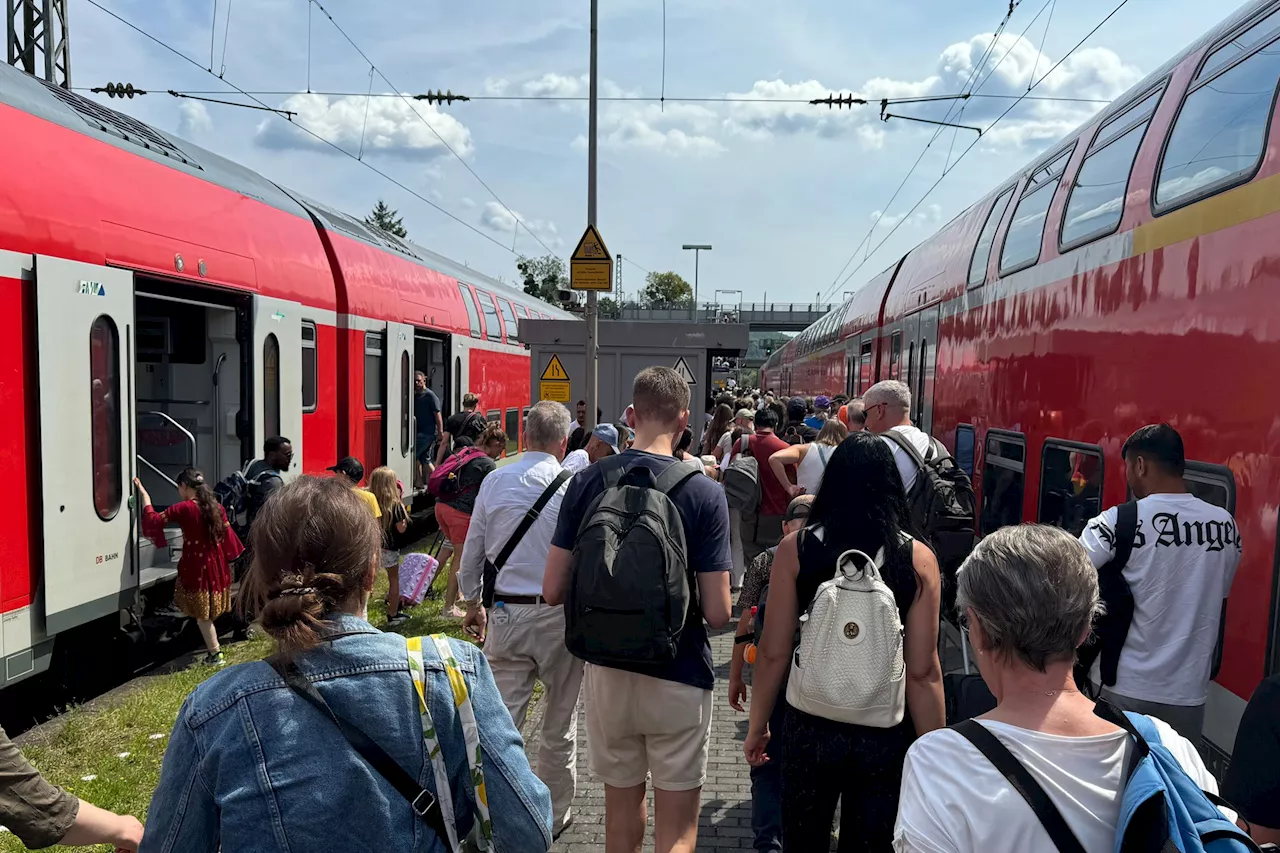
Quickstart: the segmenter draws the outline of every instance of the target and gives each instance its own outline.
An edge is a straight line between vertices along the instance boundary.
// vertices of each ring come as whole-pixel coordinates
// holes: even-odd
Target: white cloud
[[[485,95],[499,96],[507,94],[510,84],[506,79],[500,78],[487,78],[483,83]]]
[[[190,137],[210,132],[213,128],[212,120],[204,104],[197,101],[184,99],[178,106],[179,117],[177,132],[179,136]]]
[[[485,203],[479,219],[480,225],[503,236],[513,236],[518,222],[521,231],[531,233],[554,250],[564,246],[564,240],[559,237],[557,228],[554,223],[546,220],[528,220],[515,211],[509,210],[495,200]]]
[[[920,81],[895,81],[884,78],[872,78],[859,90],[829,87],[816,80],[788,83],[782,80],[758,81],[747,92],[730,93],[729,97],[763,99],[749,102],[732,102],[725,124],[727,130],[749,136],[761,137],[803,133],[833,138],[854,132],[865,147],[878,148],[883,144],[883,131],[869,123],[878,120],[878,108],[875,102],[883,98],[914,97],[932,93],[940,79],[933,76]],[[807,102],[832,95],[847,94],[867,100],[870,104],[839,107],[818,106]]]
[[[476,202],[472,199],[468,197],[461,197],[460,202],[461,206],[466,209],[474,209],[476,206]]]
[[[447,153],[443,140],[460,156],[467,156],[474,150],[469,129],[450,114],[441,112],[436,105],[390,97],[377,97],[370,99],[360,96],[333,98],[317,94],[297,94],[286,99],[279,108],[295,111],[294,123],[353,154],[359,151],[363,139],[364,153],[379,152],[410,159],[430,159]],[[317,140],[286,123],[270,119],[262,121],[254,138],[259,146],[278,149],[303,148],[330,150]]]
[[[875,224],[875,228],[892,228],[906,218],[906,225],[910,227],[932,227],[941,222],[943,210],[941,205],[932,203],[914,212],[908,219],[905,214],[894,214],[882,215],[882,211],[875,210],[868,216]]]

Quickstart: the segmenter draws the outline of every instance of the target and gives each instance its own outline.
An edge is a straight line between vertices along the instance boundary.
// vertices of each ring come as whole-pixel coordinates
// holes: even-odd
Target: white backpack
[[[857,549],[848,551],[840,556],[834,578],[820,585],[801,621],[799,646],[795,654],[786,695],[787,702],[799,710],[828,720],[886,729],[901,723],[905,712],[905,664],[903,652],[903,626],[894,595],[880,574],[886,556],[883,547],[874,560]]]

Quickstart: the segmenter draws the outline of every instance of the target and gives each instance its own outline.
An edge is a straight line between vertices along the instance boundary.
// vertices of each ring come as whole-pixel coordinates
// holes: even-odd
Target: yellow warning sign
[[[589,224],[571,257],[571,288],[577,290],[611,291],[613,282],[613,259],[597,229]]]
[[[539,378],[544,381],[562,381],[567,383],[570,377],[556,354],[553,354],[549,362]]]
[[[567,404],[571,401],[570,381],[541,381],[540,386],[539,399],[546,400]]]

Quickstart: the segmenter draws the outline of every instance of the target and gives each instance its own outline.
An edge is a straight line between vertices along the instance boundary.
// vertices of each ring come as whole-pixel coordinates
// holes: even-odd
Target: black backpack
[[[655,479],[649,468],[638,464],[626,470],[627,461],[616,457],[595,463],[601,470],[605,488],[590,504],[578,532],[572,556],[570,583],[565,607],[566,647],[578,658],[599,665],[671,662],[675,658],[680,635],[696,603],[696,588],[691,579],[682,517],[669,495],[703,470],[698,462],[672,464]]]
[[[1119,659],[1134,613],[1134,599],[1130,588],[1123,576],[1123,571],[1131,555],[1137,534],[1138,518],[1137,502],[1132,500],[1118,506],[1115,533],[1115,555],[1098,572],[1100,596],[1105,606],[1105,612],[1095,618],[1093,630],[1088,640],[1078,649],[1075,673],[1078,686],[1087,692],[1091,687],[1089,673],[1094,662],[1100,658],[1100,681],[1103,686],[1115,686]]]
[[[924,538],[936,555],[943,574],[943,613],[951,618],[954,611],[955,588],[954,579],[959,566],[972,550],[975,539],[975,500],[970,478],[956,463],[944,446],[933,437],[929,437],[930,446],[924,458],[905,436],[892,429],[880,434],[908,453],[918,469],[918,474],[906,497],[915,531]]]
[[[269,468],[252,477],[247,476],[255,464],[252,460],[243,470],[236,471],[214,486],[213,490],[216,497],[223,508],[229,523],[239,536],[243,537],[247,532],[251,522],[264,501],[262,487],[265,481],[272,478],[282,479],[280,473]]]

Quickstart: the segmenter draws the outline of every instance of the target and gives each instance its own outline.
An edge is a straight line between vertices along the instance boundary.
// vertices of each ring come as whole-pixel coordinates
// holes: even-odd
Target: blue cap
[[[600,440],[610,447],[611,451],[616,454],[620,452],[619,443],[619,438],[617,430],[611,423],[603,423],[596,426],[592,431],[592,436]]]

